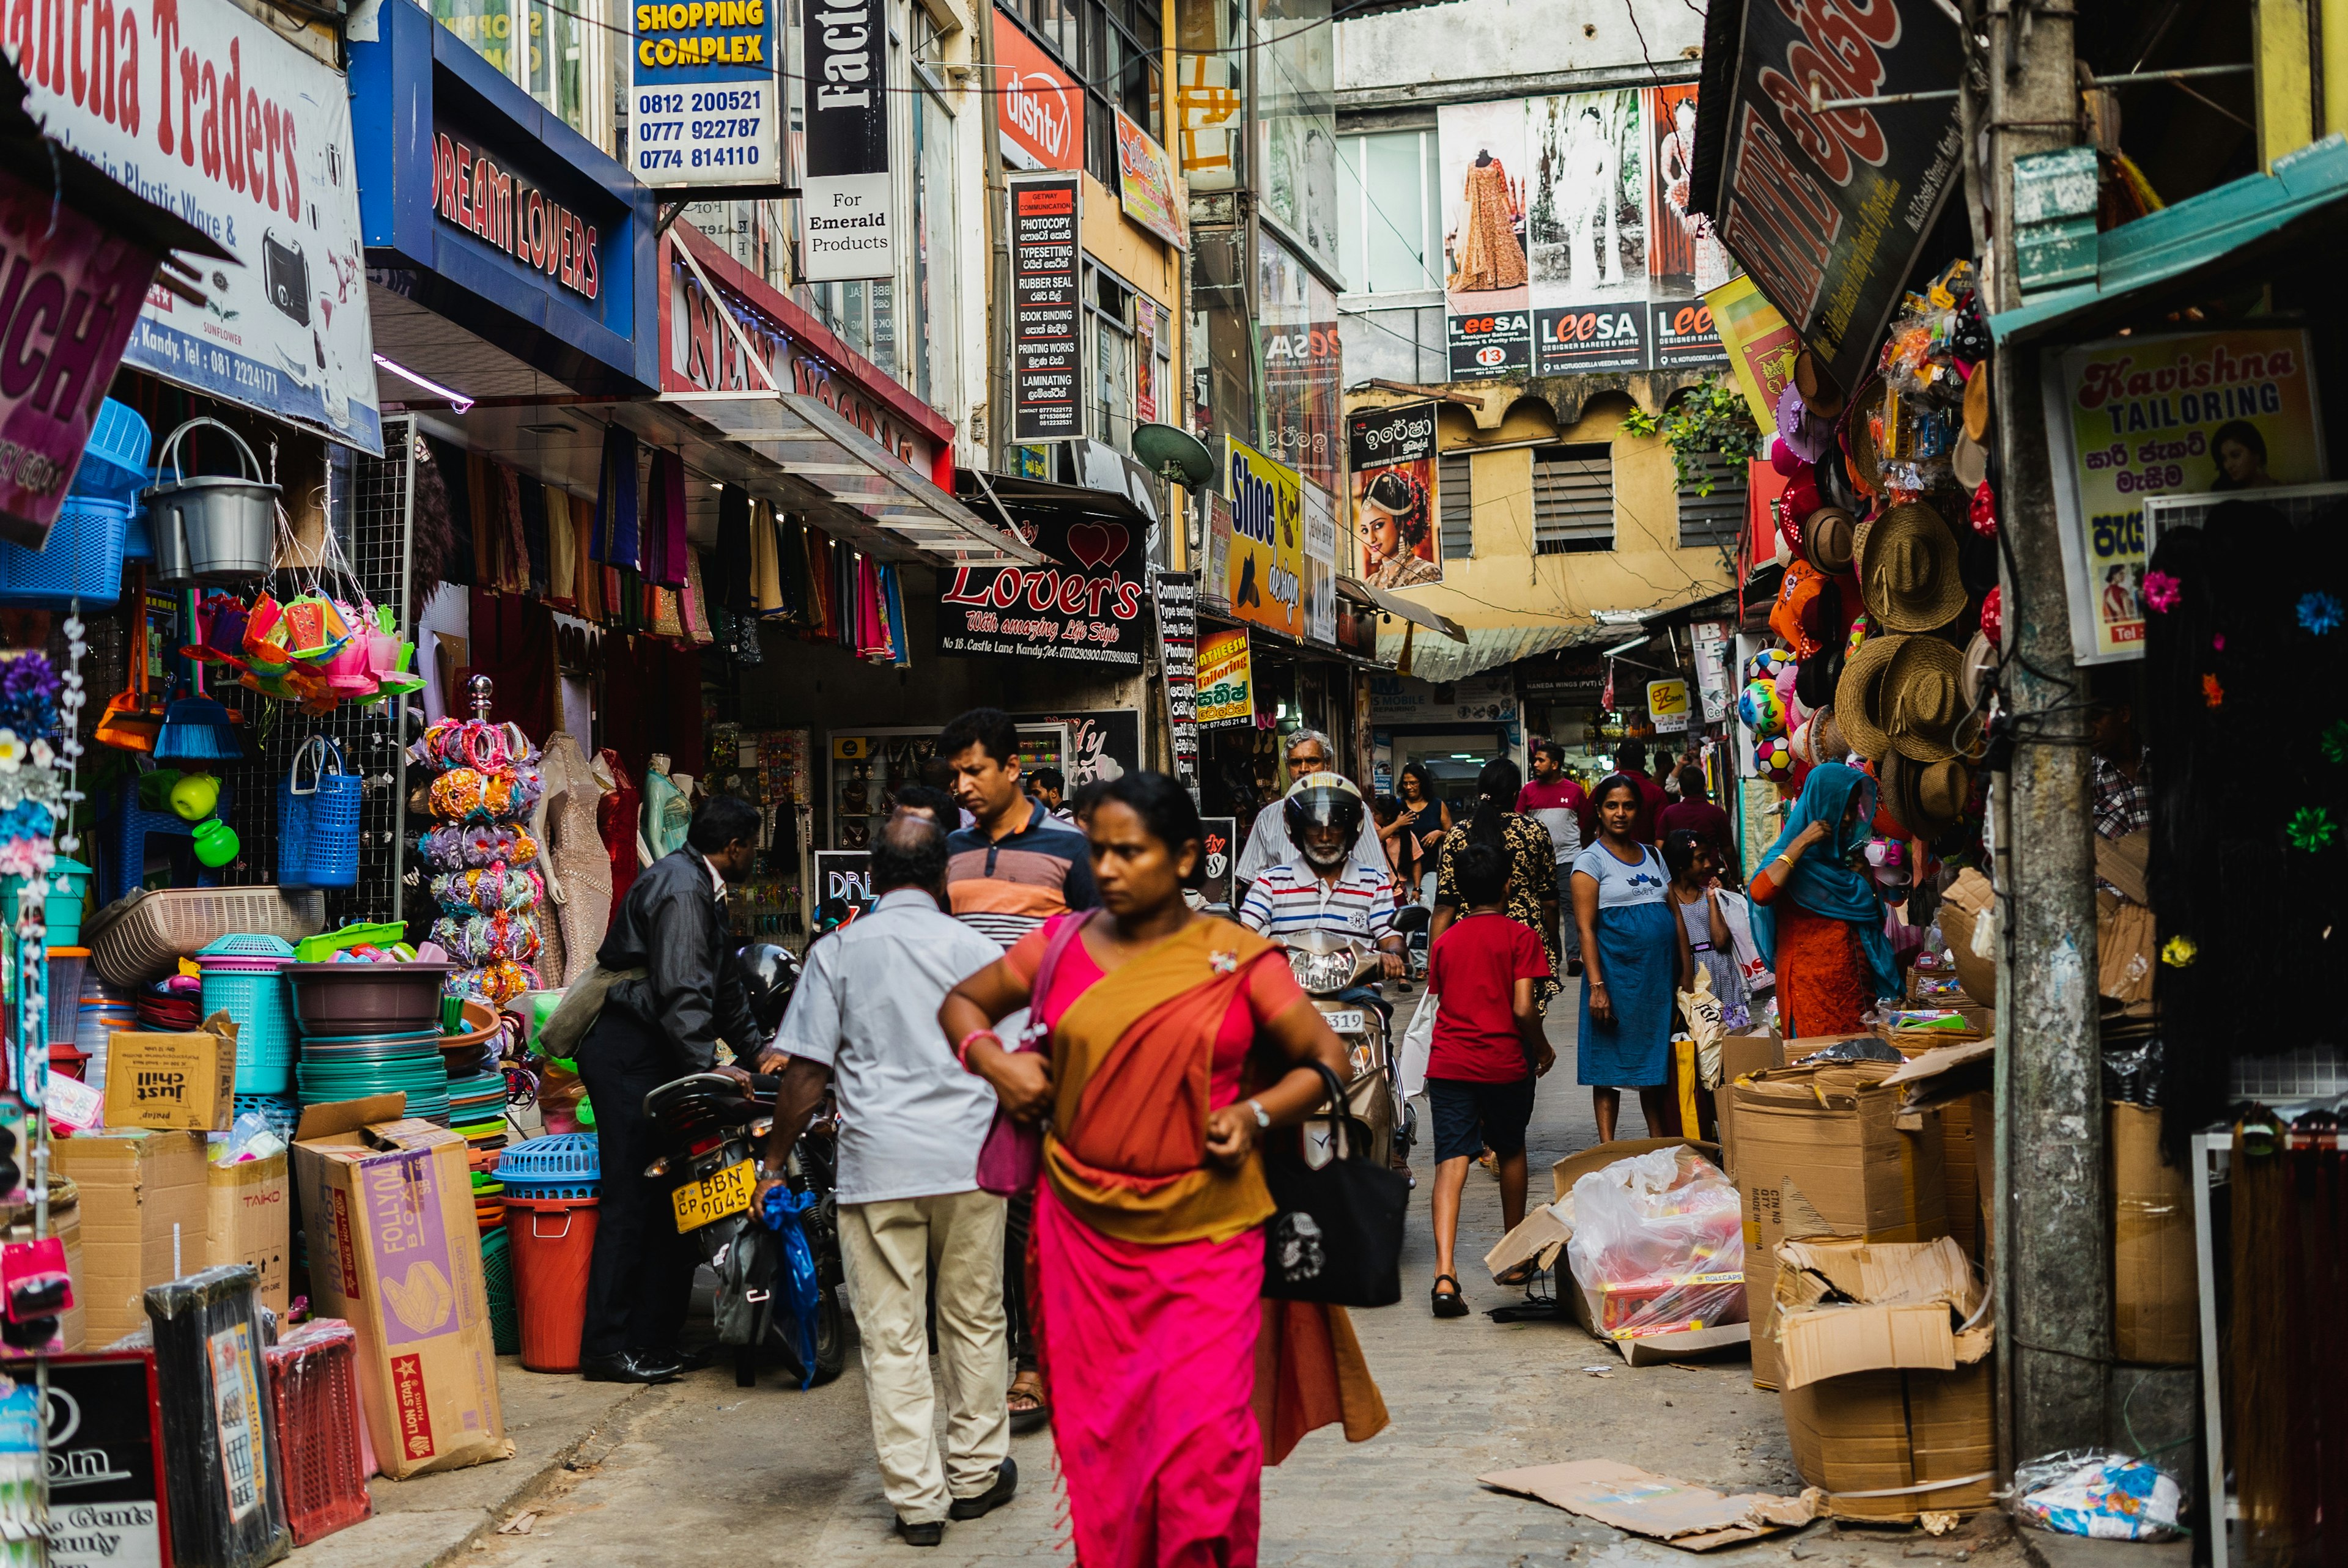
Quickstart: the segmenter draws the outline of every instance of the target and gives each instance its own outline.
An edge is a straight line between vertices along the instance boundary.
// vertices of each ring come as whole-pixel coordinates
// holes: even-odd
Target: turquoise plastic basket
[[[480,1238],[481,1261],[495,1355],[517,1355],[520,1348],[520,1316],[515,1296],[510,1239],[502,1225],[485,1232]]]
[[[201,1007],[206,1017],[224,1008],[238,1026],[238,1062],[235,1085],[238,1095],[284,1096],[292,1091],[299,1040],[289,983],[281,965],[292,962],[293,946],[282,938],[264,935],[231,935],[200,948],[198,961],[202,976]]]
[[[597,1196],[600,1184],[600,1153],[597,1136],[586,1132],[542,1136],[504,1149],[495,1173],[510,1199],[582,1199]]]

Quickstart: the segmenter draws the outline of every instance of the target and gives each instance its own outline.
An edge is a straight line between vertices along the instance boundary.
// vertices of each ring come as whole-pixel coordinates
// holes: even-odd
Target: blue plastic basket
[[[110,397],[103,400],[69,493],[131,507],[140,490],[153,483],[147,465],[152,445],[151,429],[131,407]]]
[[[0,540],[0,606],[63,609],[77,598],[86,610],[114,605],[120,599],[126,531],[132,505],[93,497],[68,495],[44,548],[37,550]]]
[[[598,1137],[588,1133],[570,1133],[544,1136],[508,1147],[502,1153],[494,1175],[510,1199],[583,1199],[597,1196],[600,1184],[600,1156]]]
[[[279,885],[290,888],[344,888],[356,886],[362,779],[345,770],[339,746],[323,735],[313,735],[298,751],[286,780],[279,785]],[[299,783],[306,763],[314,769],[312,784],[305,788]]]
[[[201,964],[201,1006],[206,1016],[224,1008],[238,1027],[238,1059],[234,1089],[241,1095],[284,1096],[293,1088],[298,1040],[290,983],[281,969],[233,969]]]
[[[191,838],[194,825],[169,811],[151,811],[139,804],[136,779],[129,779],[118,785],[114,808],[101,824],[100,907],[116,902],[141,886],[150,835]],[[233,785],[223,782],[214,815],[229,821],[233,803]],[[195,876],[196,886],[208,887],[219,885],[221,872],[198,863]]]

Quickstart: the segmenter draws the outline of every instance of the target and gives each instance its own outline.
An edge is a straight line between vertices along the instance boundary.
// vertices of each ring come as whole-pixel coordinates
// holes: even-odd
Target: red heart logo
[[[1097,571],[1111,565],[1126,551],[1128,532],[1121,524],[1080,522],[1070,526],[1067,531],[1068,552],[1091,570]]]

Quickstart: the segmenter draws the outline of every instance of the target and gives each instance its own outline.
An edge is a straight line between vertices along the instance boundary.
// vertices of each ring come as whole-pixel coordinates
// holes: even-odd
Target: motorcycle
[[[1415,1137],[1415,1113],[1399,1094],[1399,1067],[1394,1053],[1392,1008],[1371,984],[1381,971],[1381,955],[1376,948],[1332,931],[1313,930],[1284,938],[1292,974],[1348,1050],[1350,1068],[1347,1095],[1349,1112],[1368,1126],[1371,1136],[1370,1157],[1380,1164],[1405,1159]]]
[[[645,1097],[644,1112],[660,1127],[669,1150],[646,1167],[647,1177],[673,1177],[671,1195],[676,1229],[693,1235],[716,1278],[716,1316],[721,1343],[733,1348],[737,1386],[754,1386],[761,1359],[779,1353],[807,1386],[831,1381],[845,1368],[846,1315],[838,1293],[844,1280],[833,1187],[836,1166],[835,1125],[821,1115],[798,1141],[788,1159],[788,1184],[793,1194],[814,1195],[799,1221],[814,1256],[818,1296],[813,1367],[802,1358],[798,1318],[779,1293],[780,1245],[750,1209],[760,1172],[759,1146],[771,1130],[775,1078],[754,1077],[752,1098],[729,1078],[695,1073],[656,1087]]]

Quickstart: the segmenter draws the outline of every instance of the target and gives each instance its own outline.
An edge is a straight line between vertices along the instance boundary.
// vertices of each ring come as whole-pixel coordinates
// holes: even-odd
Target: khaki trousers
[[[1003,1294],[1004,1198],[975,1190],[952,1194],[839,1205],[843,1263],[857,1320],[877,1454],[887,1496],[899,1518],[911,1523],[943,1521],[952,1498],[974,1497],[991,1487],[1009,1449],[1006,1335]],[[928,1350],[927,1298],[934,1276],[938,1355],[946,1385],[948,1420],[942,1460]]]

